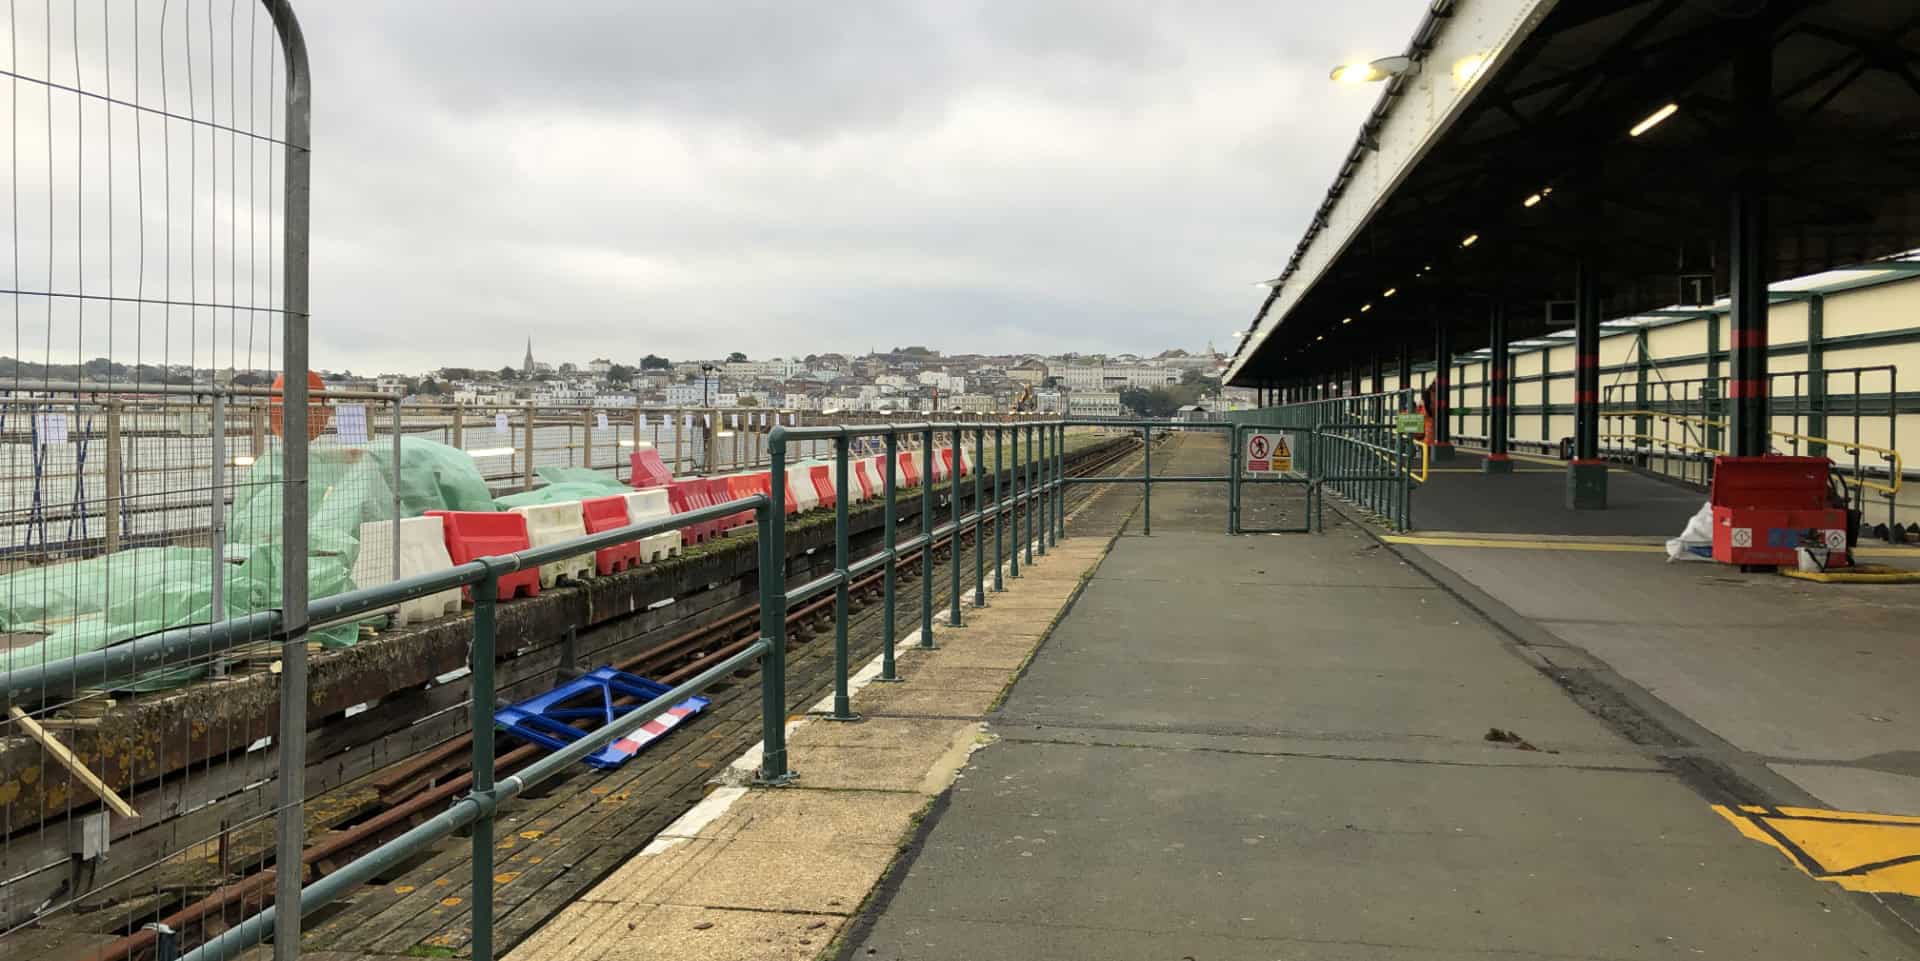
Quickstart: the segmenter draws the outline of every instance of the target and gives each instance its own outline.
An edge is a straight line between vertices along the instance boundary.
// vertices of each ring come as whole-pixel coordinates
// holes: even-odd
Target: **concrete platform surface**
[[[1210,529],[1209,493],[1197,491],[1156,496],[1154,537],[1122,536],[987,726],[997,740],[977,751],[843,945],[837,957],[924,961],[1004,959],[1210,959],[1920,958],[1920,939],[1878,901],[1808,877],[1776,851],[1744,838],[1653,751],[1581,707],[1496,626],[1330,512],[1326,535],[1230,539]],[[1487,740],[1492,727],[1525,741]]]

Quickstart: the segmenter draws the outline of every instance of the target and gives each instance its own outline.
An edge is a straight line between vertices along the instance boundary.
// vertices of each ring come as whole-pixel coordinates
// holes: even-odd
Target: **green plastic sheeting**
[[[632,491],[631,487],[609,474],[585,468],[567,467],[541,467],[536,471],[546,486],[497,498],[494,502],[502,510],[522,506],[538,505],[612,495]]]
[[[435,510],[470,511],[491,511],[496,509],[490,492],[472,457],[463,450],[418,437],[403,437],[401,443],[401,467],[399,475],[399,489],[403,517],[411,517]],[[369,447],[387,477],[393,477],[391,444],[375,443]]]

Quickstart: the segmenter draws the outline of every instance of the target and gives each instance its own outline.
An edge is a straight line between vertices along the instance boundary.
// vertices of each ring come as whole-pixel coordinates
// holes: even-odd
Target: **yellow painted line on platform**
[[[1389,543],[1413,546],[1552,551],[1638,553],[1665,554],[1664,543],[1621,539],[1605,540],[1558,538],[1529,538],[1524,535],[1478,535],[1462,533],[1442,536],[1428,535],[1384,535],[1380,538]],[[1889,546],[1862,546],[1855,548],[1854,555],[1859,558],[1904,559],[1920,560],[1920,548]]]
[[[1429,473],[1458,473],[1481,474],[1488,473],[1481,468],[1429,468]],[[1508,473],[1533,473],[1560,474],[1564,472],[1555,470],[1515,469]]]
[[[1606,552],[1647,553],[1664,553],[1665,549],[1662,545],[1648,544],[1557,539],[1553,540],[1518,540],[1458,537],[1426,537],[1415,535],[1386,535],[1381,539],[1390,543],[1416,546],[1532,550]]]
[[[1713,810],[1732,824],[1743,836],[1775,848],[1811,877],[1837,884],[1847,890],[1920,896],[1920,817],[1829,810],[1810,808],[1712,805]]]

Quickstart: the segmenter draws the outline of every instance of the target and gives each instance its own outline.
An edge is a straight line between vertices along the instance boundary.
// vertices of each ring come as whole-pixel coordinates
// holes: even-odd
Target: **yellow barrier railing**
[[[1858,486],[1891,495],[1901,491],[1904,473],[1902,456],[1898,450],[1859,442],[1807,435],[1787,431],[1771,430],[1769,435],[1803,443],[1824,445],[1854,454],[1867,453],[1877,454],[1888,463],[1889,482],[1884,483],[1858,475],[1853,479]],[[1648,410],[1606,411],[1604,418],[1648,417],[1724,430],[1727,421],[1703,417]],[[1724,449],[1636,433],[1601,433],[1601,438],[1641,440],[1671,448],[1725,456]]]

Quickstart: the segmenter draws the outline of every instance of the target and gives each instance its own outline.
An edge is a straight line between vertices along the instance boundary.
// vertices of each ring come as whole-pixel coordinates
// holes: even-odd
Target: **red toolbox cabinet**
[[[1716,457],[1710,500],[1713,522],[1713,558],[1728,564],[1790,566],[1797,563],[1795,550],[1810,540],[1833,552],[1828,563],[1845,563],[1847,511],[1829,505],[1829,461],[1807,456]]]

